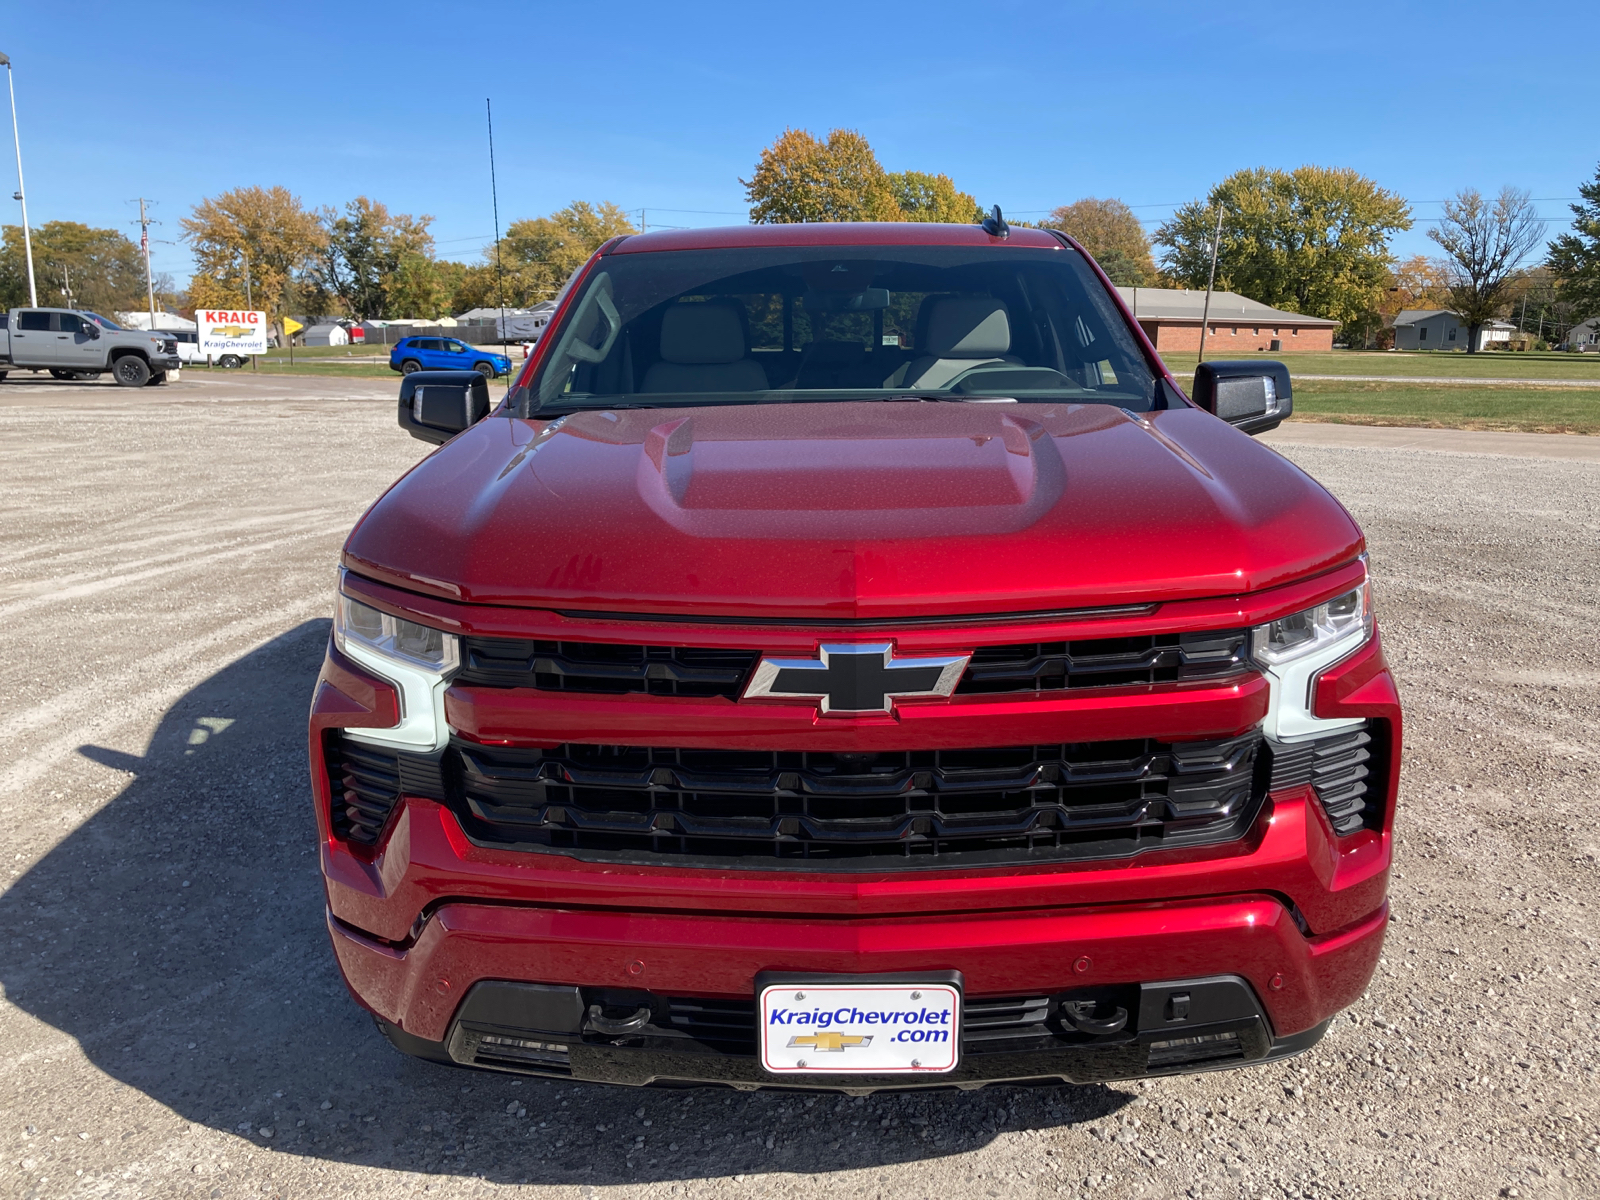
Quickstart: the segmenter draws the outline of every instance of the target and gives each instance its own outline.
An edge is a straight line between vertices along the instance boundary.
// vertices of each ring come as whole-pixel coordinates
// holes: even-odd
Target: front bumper
[[[1309,785],[1270,790],[1248,835],[1236,842],[1111,862],[851,875],[610,864],[474,844],[446,805],[404,794],[374,851],[355,848],[330,835],[322,729],[393,726],[394,694],[329,660],[313,708],[311,749],[333,946],[350,990],[402,1050],[442,1061],[622,1083],[720,1082],[742,1087],[796,1085],[763,1073],[754,1054],[657,1037],[670,1020],[620,1040],[591,1030],[503,1024],[496,1035],[534,1048],[513,1064],[479,1054],[469,999],[487,982],[512,981],[579,989],[584,1005],[642,1002],[664,1017],[685,997],[744,1012],[763,970],[832,975],[957,972],[968,1004],[1027,997],[1053,1007],[1074,996],[1126,995],[1165,981],[1224,976],[1238,980],[1250,1003],[1222,1030],[1198,1029],[1194,1036],[1231,1035],[1235,1053],[1191,1059],[1150,1048],[1163,1038],[1136,1022],[1116,1038],[1076,1042],[1058,1023],[1022,1048],[970,1047],[955,1075],[905,1079],[822,1078],[809,1086],[862,1090],[1030,1079],[1111,1079],[1267,1061],[1313,1045],[1333,1015],[1359,998],[1375,968],[1387,920],[1386,891],[1401,734],[1398,701],[1377,639],[1322,677],[1315,693],[1318,715],[1365,718],[1380,732],[1389,766],[1381,825],[1339,838]],[[1231,702],[1234,728],[1258,719],[1252,689],[1236,687],[1232,700],[1199,692],[1182,698],[1186,714]],[[472,713],[457,709],[450,725],[490,741]],[[1102,705],[1093,720],[1146,720]]]

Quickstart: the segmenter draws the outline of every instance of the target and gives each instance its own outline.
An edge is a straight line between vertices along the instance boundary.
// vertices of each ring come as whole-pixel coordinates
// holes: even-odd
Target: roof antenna
[[[984,217],[981,222],[982,229],[991,236],[1002,238],[1008,237],[1010,228],[1003,216],[999,205],[995,203],[990,214]]]

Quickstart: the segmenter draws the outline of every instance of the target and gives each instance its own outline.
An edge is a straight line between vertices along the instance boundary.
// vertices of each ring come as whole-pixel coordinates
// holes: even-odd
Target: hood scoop
[[[697,433],[697,415],[654,425],[645,438],[635,477],[639,495],[652,511],[682,533],[703,538],[913,538],[1014,533],[1032,526],[1056,506],[1065,488],[1066,471],[1054,441],[1036,421],[974,408],[969,422],[939,422],[918,433],[848,419],[822,433],[813,427],[805,437],[763,436],[758,429]]]

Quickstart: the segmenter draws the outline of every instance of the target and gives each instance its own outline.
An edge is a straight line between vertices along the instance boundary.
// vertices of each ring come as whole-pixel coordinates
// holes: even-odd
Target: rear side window
[[[48,331],[51,327],[50,318],[51,314],[47,312],[31,311],[24,311],[19,314],[17,329],[24,331]]]

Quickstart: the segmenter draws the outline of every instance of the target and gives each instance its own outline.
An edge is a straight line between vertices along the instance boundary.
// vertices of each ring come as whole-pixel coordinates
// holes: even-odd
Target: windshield
[[[105,329],[113,331],[123,331],[123,327],[111,320],[95,313],[86,311],[83,314]]]
[[[1025,403],[1070,401],[1112,404],[1139,412],[1162,406],[1155,377],[1110,295],[1078,252],[1069,248],[853,246],[644,252],[604,257],[573,302],[538,373],[512,395],[512,411],[550,415],[583,409],[911,398]]]

